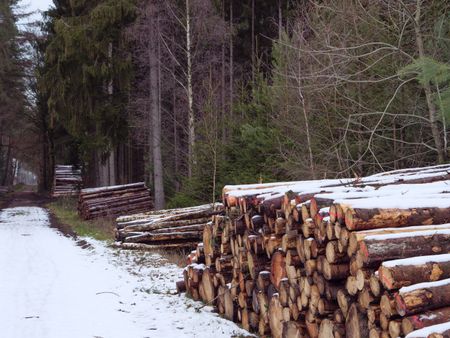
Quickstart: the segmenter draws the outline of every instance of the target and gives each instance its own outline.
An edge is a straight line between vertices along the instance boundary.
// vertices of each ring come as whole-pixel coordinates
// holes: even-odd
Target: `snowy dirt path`
[[[165,262],[158,254],[117,251],[106,247],[103,243],[86,239],[92,245],[87,249],[82,249],[75,241],[60,234],[57,230],[50,228],[48,214],[44,209],[36,207],[18,207],[2,210],[0,214],[0,309],[1,337],[9,338],[38,337],[52,338],[117,337],[123,338],[146,337],[227,337],[238,335],[246,335],[246,331],[210,312],[210,308],[198,309],[200,305],[182,296],[174,295],[174,282],[181,277],[182,269]]]

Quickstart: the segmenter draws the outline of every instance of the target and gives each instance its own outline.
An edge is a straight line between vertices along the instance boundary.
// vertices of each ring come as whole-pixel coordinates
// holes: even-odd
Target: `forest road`
[[[168,263],[159,254],[128,252],[110,249],[105,243],[85,238],[89,245],[87,249],[82,249],[73,238],[50,226],[50,217],[37,196],[26,194],[6,204],[10,207],[0,211],[0,237],[2,241],[0,248],[0,337],[5,338],[51,338],[116,337],[120,338],[151,337],[229,337],[246,333],[234,324],[219,317],[206,308],[198,310],[199,304],[173,293],[174,284],[182,274],[182,269]]]

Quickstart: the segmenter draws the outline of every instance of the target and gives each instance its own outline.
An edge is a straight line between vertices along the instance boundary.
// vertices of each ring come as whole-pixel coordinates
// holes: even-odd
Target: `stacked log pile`
[[[281,337],[399,337],[416,334],[418,329],[450,321],[450,197],[448,187],[450,165],[402,170],[351,180],[330,180],[236,186],[226,186],[223,191],[223,200],[226,210],[225,215],[216,215],[203,231],[203,241],[190,256],[192,263],[184,269],[184,282],[177,283],[177,289],[186,291],[192,298],[215,306],[217,311],[229,319],[239,323],[246,329],[262,336]],[[438,330],[427,333],[440,334]]]
[[[79,196],[78,209],[79,215],[85,220],[103,217],[115,217],[130,213],[134,213],[149,211],[153,206],[149,189],[146,187],[144,182],[123,185],[109,186],[96,188],[82,189]]]
[[[149,247],[162,247],[166,248],[175,247],[186,247],[195,248],[202,237],[203,231],[213,215],[223,213],[223,205],[220,203],[197,206],[193,207],[152,211],[135,215],[119,217],[117,223],[116,239],[121,242],[121,248],[138,249],[144,249]]]
[[[53,197],[71,196],[75,196],[79,194],[79,192],[82,187],[82,181],[81,170],[75,166],[71,165],[56,165],[54,170],[54,180],[52,194]]]
[[[3,195],[8,193],[12,191],[12,190],[10,186],[0,186],[0,195]]]

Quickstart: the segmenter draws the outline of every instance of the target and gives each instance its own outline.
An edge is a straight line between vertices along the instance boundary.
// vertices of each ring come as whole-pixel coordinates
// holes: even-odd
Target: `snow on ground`
[[[2,241],[0,248],[0,316],[2,325],[1,336],[6,338],[41,337],[49,338],[112,337],[230,337],[236,335],[249,335],[246,331],[212,313],[209,307],[199,309],[202,304],[174,294],[175,282],[182,277],[182,269],[166,262],[158,254],[121,251],[108,248],[101,242],[84,238],[92,245],[87,249],[81,248],[73,239],[63,236],[56,230],[49,227],[48,213],[43,209],[35,207],[19,207],[0,211],[0,237]]]

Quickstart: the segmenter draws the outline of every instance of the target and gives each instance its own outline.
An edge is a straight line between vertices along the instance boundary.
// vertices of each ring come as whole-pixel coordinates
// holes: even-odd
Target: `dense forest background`
[[[151,188],[157,208],[188,205],[217,199],[224,184],[359,176],[385,170],[447,162],[450,113],[450,4],[447,0],[350,0],[334,1],[312,0],[76,0],[56,0],[38,29],[18,29],[20,8],[15,0],[0,0],[0,129],[1,137],[0,172],[1,184],[8,184],[18,162],[23,163],[39,174],[39,186],[42,191],[51,189],[54,164],[77,164],[83,167],[87,187],[145,180]]]

